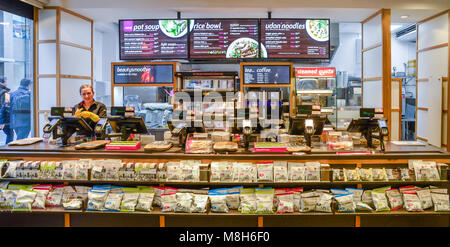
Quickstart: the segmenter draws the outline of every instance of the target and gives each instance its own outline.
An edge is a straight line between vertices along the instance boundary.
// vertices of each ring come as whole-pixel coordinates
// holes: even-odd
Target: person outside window
[[[14,137],[14,133],[12,129],[10,127],[10,93],[9,95],[10,90],[7,86],[6,79],[6,77],[0,77],[0,107],[1,105],[0,114],[0,129],[2,129],[6,136],[6,140],[5,144],[7,144],[12,141],[13,141]]]
[[[10,94],[10,128],[14,130],[18,140],[27,138],[30,132],[31,128],[31,93],[29,89],[32,80],[24,78],[20,81],[20,85],[18,89]]]

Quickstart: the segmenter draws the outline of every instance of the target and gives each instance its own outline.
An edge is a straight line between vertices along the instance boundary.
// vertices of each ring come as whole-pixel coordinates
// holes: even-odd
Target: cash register
[[[290,117],[289,132],[290,135],[304,135],[306,142],[307,146],[312,147],[312,135],[321,135],[326,121],[326,114],[322,113],[320,105],[298,105],[297,108],[297,113],[295,117]]]
[[[108,117],[108,121],[112,129],[115,134],[109,134],[108,137],[116,136],[120,136],[122,141],[126,141],[130,136],[132,134],[147,134],[148,131],[143,118],[139,116],[140,117],[134,116],[134,107],[111,107],[111,116]],[[103,129],[106,124],[106,119],[104,122],[97,123],[96,129],[99,133],[103,133]]]
[[[237,134],[242,134],[242,138],[245,150],[249,149],[252,136],[256,134],[260,134],[263,129],[258,118],[258,113],[253,111],[249,108],[240,108],[235,110],[235,118],[231,119],[233,122],[232,133]]]
[[[49,121],[44,127],[42,131],[46,134],[52,134],[54,140],[60,138],[61,142],[58,143],[59,146],[68,146],[68,140],[75,132],[81,135],[85,135],[91,137],[93,134],[93,130],[86,121],[82,118],[73,117],[72,115],[73,111],[71,107],[66,108],[64,107],[51,107],[51,116],[48,117]]]
[[[389,135],[387,124],[387,120],[383,118],[383,108],[360,108],[360,118],[352,120],[347,129],[348,132],[360,132],[364,136],[367,141],[367,148],[375,148],[373,144],[373,139],[377,139],[380,140],[380,145],[381,151],[385,151],[384,141],[384,137]],[[375,132],[378,135],[374,135]]]
[[[171,133],[174,137],[178,137],[179,139],[179,146],[184,150],[185,148],[188,134],[197,132],[198,133],[203,133],[205,132],[205,128],[204,124],[202,120],[195,120],[191,118],[191,119],[186,120],[172,119],[168,120],[168,126]],[[183,117],[183,114],[181,113],[180,117]]]

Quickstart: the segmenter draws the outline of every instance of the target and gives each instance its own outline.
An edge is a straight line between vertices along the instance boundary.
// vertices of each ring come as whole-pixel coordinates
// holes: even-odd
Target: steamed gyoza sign
[[[295,76],[298,77],[336,77],[335,68],[331,67],[301,67],[299,68],[295,68]]]

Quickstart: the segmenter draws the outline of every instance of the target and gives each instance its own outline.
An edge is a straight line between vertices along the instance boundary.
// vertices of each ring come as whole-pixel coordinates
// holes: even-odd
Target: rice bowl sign
[[[334,67],[304,67],[300,68],[295,68],[295,76],[298,77],[334,77],[336,76],[336,72]]]

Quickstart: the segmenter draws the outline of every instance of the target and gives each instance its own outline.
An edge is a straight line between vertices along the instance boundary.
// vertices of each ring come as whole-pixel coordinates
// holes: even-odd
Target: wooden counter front
[[[323,147],[313,149],[310,154],[296,155],[289,153],[259,153],[240,151],[234,153],[222,154],[184,154],[178,147],[174,147],[165,152],[147,152],[142,149],[134,151],[106,151],[104,148],[95,150],[75,150],[74,146],[65,147],[61,147],[44,143],[39,143],[27,146],[0,146],[0,158],[6,158],[6,159],[26,157],[68,158],[106,158],[129,159],[197,159],[220,160],[313,160],[334,161],[357,160],[364,163],[385,160],[392,160],[422,159],[427,160],[434,159],[444,162],[448,159],[450,162],[450,154],[430,145],[422,146],[399,146],[389,143],[386,144],[386,150],[383,154],[379,151],[374,151],[370,154],[356,153],[354,152],[368,152],[367,148],[355,148],[352,155],[349,151],[342,151],[330,150]]]

